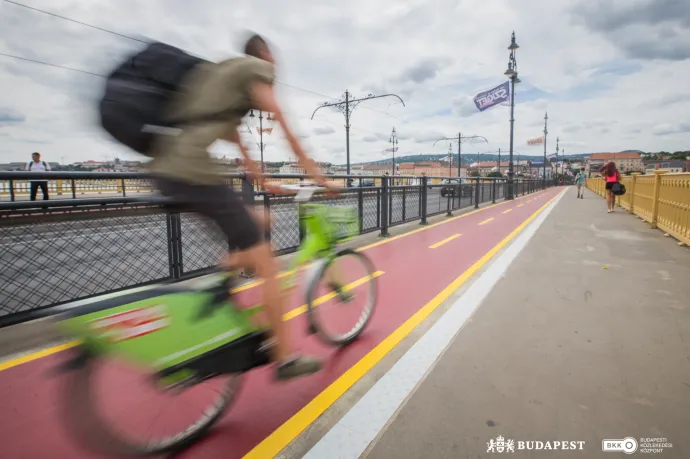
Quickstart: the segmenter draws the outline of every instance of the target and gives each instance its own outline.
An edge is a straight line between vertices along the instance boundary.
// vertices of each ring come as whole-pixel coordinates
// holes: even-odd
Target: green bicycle
[[[263,307],[240,309],[231,291],[234,276],[223,274],[221,282],[202,288],[183,287],[179,285],[160,286],[76,307],[59,323],[62,332],[79,341],[69,361],[60,366],[67,376],[62,406],[67,427],[81,444],[101,452],[123,455],[147,455],[181,450],[201,438],[225,413],[238,393],[239,378],[243,373],[270,363],[269,354],[272,346],[267,327],[256,323],[255,316]],[[285,315],[287,320],[306,309],[308,332],[333,345],[344,346],[358,338],[371,318],[376,302],[378,273],[369,259],[362,253],[338,247],[338,243],[357,234],[358,221],[355,209],[307,202],[320,187],[284,186],[288,190],[295,190],[300,222],[307,232],[283,282],[284,289],[294,286],[301,271],[305,273],[306,305]],[[201,399],[201,389],[207,387],[214,392],[199,411],[192,410],[191,421],[181,416],[189,411],[189,404],[165,417],[163,424],[158,416],[147,428],[138,421],[151,412],[146,403],[159,398],[166,409],[182,396],[190,394],[190,400],[196,403]],[[346,302],[345,312],[346,320],[337,320],[338,326],[352,319],[352,327],[341,332],[331,331],[320,311],[334,299],[336,313]],[[154,392],[140,403],[130,399],[128,386],[140,373],[144,374],[143,385]],[[361,268],[363,276],[347,285],[341,276]],[[354,313],[348,304],[366,294],[362,313]],[[99,396],[117,391],[119,398],[99,400]],[[147,439],[139,438],[144,431],[153,433]],[[105,413],[109,407],[115,412],[111,417]],[[96,384],[102,381],[106,384],[101,391]],[[135,416],[128,410],[140,410]]]

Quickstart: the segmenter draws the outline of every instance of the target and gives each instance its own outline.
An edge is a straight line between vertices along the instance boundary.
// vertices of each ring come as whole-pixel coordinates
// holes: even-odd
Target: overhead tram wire
[[[97,26],[81,21],[66,17],[61,15],[27,5],[11,0],[3,0],[7,3],[20,7],[78,24],[87,27],[127,39],[141,43],[146,44],[147,41]],[[106,77],[106,76],[91,72],[39,61],[8,54],[0,53],[0,55],[17,59],[41,64],[92,75],[97,76]],[[321,97],[329,99],[336,100],[336,98],[319,93],[293,85],[276,80],[278,84],[295,89]]]
[[[144,40],[140,39],[81,21],[70,18],[11,0],[3,0],[7,3],[23,8],[48,15],[57,18],[71,22],[120,37],[141,43],[148,43]],[[0,52],[1,56],[62,69],[99,77],[107,78],[108,76],[88,71],[37,60]],[[320,97],[333,100],[337,100],[336,98],[307,89],[276,80],[278,84]],[[409,121],[401,119],[389,113],[368,107],[361,107],[372,111],[378,112],[396,119],[409,125]],[[353,129],[373,134],[377,134],[376,132],[354,126]],[[319,120],[334,125],[336,124],[327,120]],[[293,114],[291,115],[305,119],[309,118]]]
[[[91,28],[98,30],[124,38],[142,43],[147,43],[143,40],[139,39],[103,28],[80,21],[69,18],[47,11],[27,5],[10,0],[3,0],[7,3],[13,4],[13,5],[31,10],[52,16],[61,19],[82,25],[83,26]]]
[[[102,74],[74,68],[46,62],[5,53],[0,52],[0,56],[2,56],[28,62],[71,71],[85,74],[102,78],[106,78],[107,76]],[[310,120],[309,117],[299,115],[295,113],[284,112],[284,114],[301,119]],[[353,129],[373,134],[376,134],[376,132],[354,126]],[[333,125],[337,125],[336,123],[325,119],[319,119],[318,121]]]

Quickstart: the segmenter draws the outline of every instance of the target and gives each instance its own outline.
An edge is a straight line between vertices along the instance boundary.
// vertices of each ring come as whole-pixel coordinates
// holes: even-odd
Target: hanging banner
[[[507,81],[487,91],[481,92],[474,96],[473,100],[477,109],[483,111],[496,105],[509,101],[509,84]]]
[[[530,145],[530,146],[543,144],[544,140],[544,136],[533,139],[527,140],[527,144]]]
[[[257,129],[256,127],[257,133],[261,134],[262,132],[270,134],[272,133],[273,128],[265,128],[261,129],[257,127]]]

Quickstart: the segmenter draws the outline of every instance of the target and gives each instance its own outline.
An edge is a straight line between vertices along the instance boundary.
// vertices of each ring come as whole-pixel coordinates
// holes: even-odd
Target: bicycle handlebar
[[[314,193],[318,191],[323,191],[327,188],[314,185],[310,182],[304,182],[304,184],[288,185],[290,184],[281,184],[280,188],[287,191],[296,191],[295,201],[305,202],[310,200]]]

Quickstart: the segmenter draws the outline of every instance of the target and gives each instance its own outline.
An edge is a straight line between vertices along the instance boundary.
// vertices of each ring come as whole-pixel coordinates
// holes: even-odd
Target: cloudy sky
[[[399,154],[441,153],[449,149],[446,142],[432,143],[440,137],[477,134],[486,137],[490,143],[464,144],[463,152],[508,151],[510,107],[500,106],[478,113],[470,97],[505,80],[511,31],[515,30],[520,47],[517,57],[521,82],[516,91],[515,150],[523,154],[540,155],[544,147],[526,145],[526,140],[541,135],[545,110],[549,116],[548,152],[555,151],[557,135],[567,154],[632,149],[651,151],[690,149],[690,84],[690,2],[683,0],[375,0],[350,0],[343,2],[320,0],[195,0],[17,0],[26,5],[131,36],[156,38],[214,61],[235,55],[246,28],[262,33],[277,46],[279,56],[278,91],[290,120],[317,159],[339,163],[345,162],[344,116],[336,110],[321,109],[311,121],[312,111],[322,103],[339,101],[347,88],[355,97],[393,92],[403,98],[405,106],[390,97],[364,102],[355,109],[351,122],[351,161],[384,159],[391,130],[395,125],[399,139]],[[94,106],[104,80],[100,77],[0,56],[0,162],[28,160],[31,151],[41,151],[47,161],[70,162],[91,159],[138,158],[108,139],[96,126]],[[108,72],[118,58],[139,47],[139,43],[0,0],[0,52],[100,74]],[[279,130],[265,138],[267,160],[285,160],[291,156]],[[212,149],[218,154],[239,155],[230,147],[221,143]],[[258,135],[246,137],[256,152]],[[257,119],[247,119],[253,128]]]

